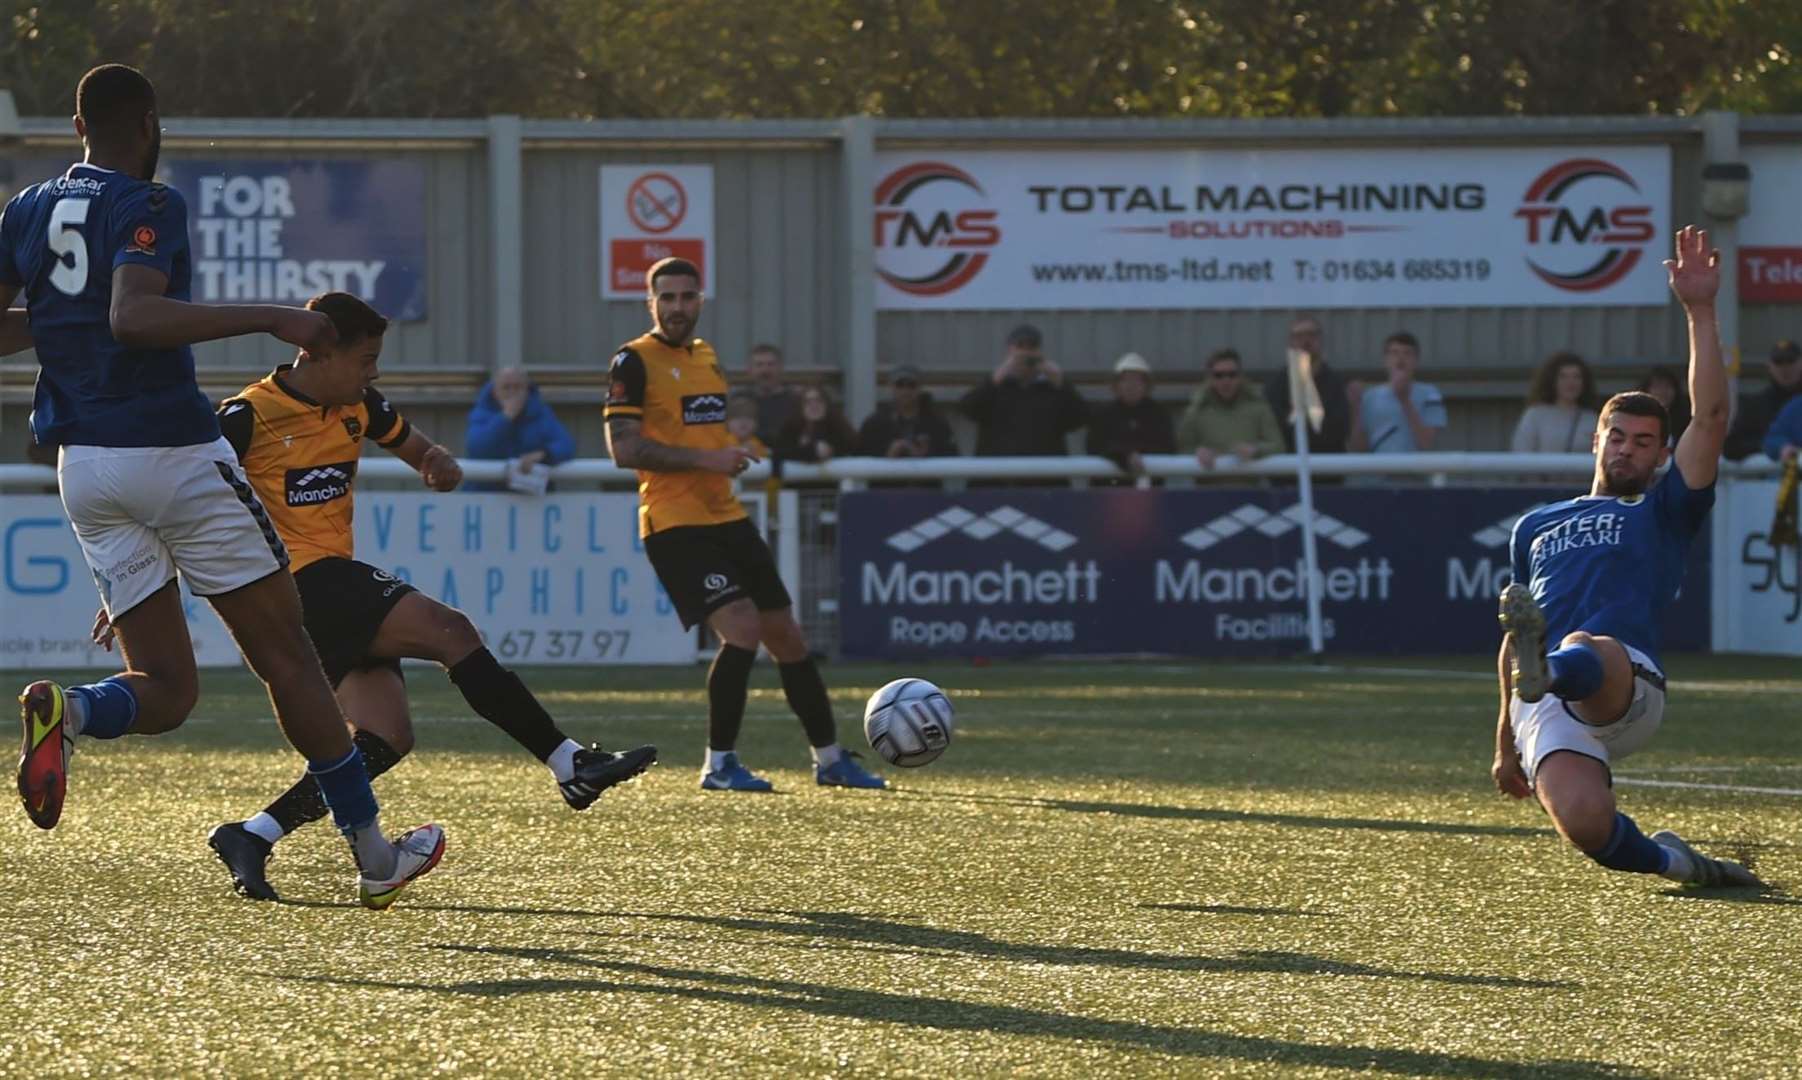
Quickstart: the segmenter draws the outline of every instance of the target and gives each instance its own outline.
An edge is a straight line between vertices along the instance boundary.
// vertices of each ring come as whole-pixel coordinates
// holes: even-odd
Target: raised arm
[[[1676,463],[1688,488],[1705,488],[1715,481],[1729,425],[1728,383],[1722,359],[1715,303],[1719,282],[1719,253],[1710,247],[1707,231],[1688,225],[1677,233],[1674,258],[1665,262],[1671,289],[1684,307],[1688,322],[1690,358],[1688,379],[1694,417],[1675,448]]]

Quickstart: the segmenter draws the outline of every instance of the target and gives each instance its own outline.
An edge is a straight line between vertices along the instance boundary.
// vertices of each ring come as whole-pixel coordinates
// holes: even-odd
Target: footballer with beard
[[[1645,745],[1662,721],[1666,683],[1659,657],[1661,616],[1679,591],[1687,554],[1715,501],[1715,483],[1728,425],[1728,391],[1714,307],[1721,269],[1706,232],[1690,225],[1676,236],[1675,259],[1665,261],[1672,290],[1687,315],[1690,347],[1689,386],[1696,416],[1672,452],[1668,445],[1669,420],[1662,402],[1643,392],[1619,393],[1604,403],[1593,438],[1595,470],[1591,493],[1531,511],[1516,524],[1511,543],[1512,579],[1499,600],[1504,637],[1498,664],[1501,704],[1492,776],[1500,791],[1517,799],[1535,796],[1565,840],[1607,869],[1656,875],[1687,885],[1757,887],[1761,881],[1739,863],[1702,856],[1671,831],[1646,836],[1615,804],[1610,764]]]

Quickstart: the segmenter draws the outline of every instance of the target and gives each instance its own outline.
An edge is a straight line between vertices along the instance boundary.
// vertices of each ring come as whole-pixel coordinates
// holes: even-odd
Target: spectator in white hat
[[[1144,471],[1143,454],[1170,454],[1175,452],[1174,430],[1170,414],[1150,399],[1151,367],[1138,353],[1128,352],[1114,364],[1113,401],[1093,411],[1087,433],[1087,453],[1108,457],[1131,475],[1139,475]]]

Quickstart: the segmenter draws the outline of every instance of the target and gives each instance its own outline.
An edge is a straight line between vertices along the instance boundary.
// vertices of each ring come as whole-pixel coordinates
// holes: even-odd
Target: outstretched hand
[[[1719,251],[1711,248],[1707,230],[1691,225],[1679,230],[1675,238],[1675,257],[1664,261],[1671,290],[1685,307],[1712,305],[1720,284]]]

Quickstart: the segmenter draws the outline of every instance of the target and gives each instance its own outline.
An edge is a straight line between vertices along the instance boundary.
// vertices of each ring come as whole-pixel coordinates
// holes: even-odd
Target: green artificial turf
[[[1621,805],[1647,830],[1674,827],[1705,852],[1750,858],[1773,890],[1700,892],[1602,870],[1561,843],[1534,807],[1501,798],[1488,783],[1495,692],[1483,659],[1408,668],[1406,660],[1337,665],[1053,664],[826,667],[848,744],[861,746],[862,698],[903,672],[935,679],[953,695],[960,727],[946,756],[922,770],[883,769],[897,785],[887,794],[818,789],[770,666],[760,664],[741,751],[779,790],[763,797],[698,791],[705,710],[700,669],[527,669],[525,677],[574,736],[661,746],[664,764],[579,815],[566,810],[544,768],[476,718],[436,671],[409,669],[420,746],[376,787],[392,830],[435,819],[450,832],[447,859],[384,914],[358,909],[346,846],[325,823],[283,842],[269,871],[284,904],[239,900],[203,840],[211,826],[255,812],[298,772],[244,673],[206,673],[197,715],[172,736],[80,745],[61,827],[41,834],[16,809],[0,817],[1,1075],[885,1075],[931,1077],[1018,1075],[1802,1076],[1802,679],[1791,662],[1678,657],[1665,726],[1647,751],[1619,765]],[[1636,786],[1639,778],[1716,788]]]

